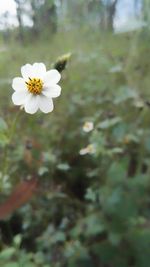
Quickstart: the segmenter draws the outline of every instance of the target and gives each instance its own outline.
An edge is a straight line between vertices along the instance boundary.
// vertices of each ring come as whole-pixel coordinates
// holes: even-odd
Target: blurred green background
[[[150,0],[144,0],[15,0],[0,4],[7,7],[0,14],[0,165],[0,204],[4,203],[17,185],[24,180],[30,180],[34,176],[38,181],[38,187],[31,200],[9,214],[0,220],[0,266],[5,267],[150,267],[150,84],[150,62],[149,58],[150,48]],[[13,78],[20,75],[20,67],[27,63],[44,62],[49,70],[61,55],[72,53],[66,68],[63,72],[61,82],[62,96],[54,100],[55,108],[53,112],[47,115],[40,113],[29,115],[22,110],[10,144],[9,140],[11,125],[18,111],[11,101],[12,90],[11,83]],[[86,122],[93,122],[94,128],[88,132],[84,131]]]

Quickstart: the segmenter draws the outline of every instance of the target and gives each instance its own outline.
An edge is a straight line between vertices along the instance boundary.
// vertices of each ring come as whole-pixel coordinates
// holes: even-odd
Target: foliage
[[[150,51],[149,44],[150,36],[144,31],[139,33],[114,36],[114,35],[101,35],[89,32],[88,29],[80,35],[76,31],[67,33],[60,33],[52,39],[40,41],[35,45],[34,41],[24,47],[9,44],[8,51],[1,56],[0,76],[9,79],[17,75],[21,65],[26,62],[43,61],[50,67],[51,63],[58,57],[68,51],[74,52],[66,69],[62,74],[63,79],[62,86],[63,90],[62,97],[57,100],[57,104],[53,113],[48,115],[39,114],[31,116],[21,112],[14,139],[9,144],[10,136],[9,128],[18,110],[12,106],[10,98],[11,90],[8,84],[1,83],[1,117],[0,121],[1,177],[1,203],[6,199],[8,194],[19,181],[25,178],[37,177],[39,182],[39,188],[32,201],[22,207],[4,221],[0,222],[1,231],[0,247],[1,245],[0,262],[3,267],[62,267],[67,266],[72,267],[83,266],[92,267],[97,266],[106,267],[149,267],[150,227],[150,214],[149,209],[150,197],[149,166],[150,156],[149,75],[150,65],[148,56]],[[93,144],[95,148],[95,153],[82,156],[78,152],[89,144]],[[87,121],[92,121],[95,129],[88,133],[83,132],[82,126]],[[4,155],[3,151],[8,151]]]

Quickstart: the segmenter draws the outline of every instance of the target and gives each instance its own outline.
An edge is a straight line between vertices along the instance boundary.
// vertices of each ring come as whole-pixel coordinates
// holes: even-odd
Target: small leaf
[[[121,88],[120,86],[118,93],[117,91],[117,96],[114,101],[114,104],[118,104],[127,100],[131,98],[137,98],[137,94],[135,90],[126,86],[122,86]]]
[[[17,245],[15,246],[19,247],[21,243],[21,239],[22,239],[20,234],[19,234],[15,236],[13,240],[14,241],[14,245]]]
[[[11,247],[9,248],[7,248],[3,250],[0,254],[0,260],[7,260],[11,258],[14,254],[16,252],[15,248]]]
[[[112,232],[110,233],[109,234],[108,238],[112,245],[116,245],[115,246],[119,244],[121,240],[122,237],[121,234]]]
[[[89,189],[88,187],[87,192],[85,196],[85,199],[90,200],[93,202],[96,200],[96,195],[94,191],[90,188]]]
[[[101,122],[101,123],[97,126],[102,129],[106,129],[115,125],[119,123],[120,121],[121,123],[121,118],[119,117],[114,117],[116,118],[107,119]]]
[[[60,170],[64,171],[68,171],[70,168],[69,164],[65,163],[61,163],[57,165],[57,168]]]
[[[38,171],[39,176],[42,176],[49,171],[47,167],[43,166],[44,167],[40,167]]]

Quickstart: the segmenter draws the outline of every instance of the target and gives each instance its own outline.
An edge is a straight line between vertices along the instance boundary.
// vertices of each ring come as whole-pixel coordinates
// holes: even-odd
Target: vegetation
[[[134,267],[148,267],[150,259],[150,213],[149,209],[150,199],[150,136],[149,69],[150,35],[147,29],[117,35],[109,32],[93,32],[93,28],[86,26],[56,33],[48,36],[43,32],[35,39],[25,33],[23,43],[13,39],[19,32],[12,32],[10,36],[10,42],[6,47],[6,51],[0,53],[0,81],[1,85],[0,98],[1,111],[0,128],[0,144],[1,170],[0,175],[1,203],[5,203],[14,189],[18,185],[27,203],[20,207],[21,202],[20,197],[10,204],[9,212],[4,215],[0,206],[0,249],[0,264],[5,267]],[[49,69],[52,65],[58,68],[57,58],[67,53],[71,53],[66,69],[62,71],[62,96],[55,101],[55,108],[53,112],[47,115],[40,113],[29,115],[13,106],[11,99],[12,90],[11,85],[12,77],[19,76],[20,68],[24,63],[44,62]],[[35,191],[31,200],[29,191],[23,191],[24,185],[24,180],[33,186],[32,180],[36,181]],[[88,132],[83,131],[84,122],[93,122],[95,128]],[[12,128],[15,117],[19,116],[16,128]],[[86,155],[81,155],[82,148],[86,148]]]

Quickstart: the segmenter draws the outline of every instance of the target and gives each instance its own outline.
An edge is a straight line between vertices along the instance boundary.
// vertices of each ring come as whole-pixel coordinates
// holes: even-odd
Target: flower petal
[[[40,95],[39,100],[39,107],[42,112],[47,113],[51,112],[53,109],[54,108],[52,99],[50,98],[45,97],[47,96]]]
[[[32,114],[36,113],[39,107],[39,95],[28,94],[28,96],[25,101],[24,106],[26,112],[30,114]]]
[[[16,91],[26,91],[27,90],[26,85],[24,79],[20,77],[17,77],[13,79],[12,84],[12,88]]]
[[[51,86],[47,87],[44,87],[43,92],[42,90],[43,95],[44,95],[50,98],[54,98],[60,96],[61,92],[61,87],[60,86],[56,84],[56,85]]]
[[[33,71],[32,66],[31,64],[27,64],[21,67],[21,73],[24,79],[27,81],[29,78],[30,76],[32,79],[33,75]]]
[[[32,67],[33,73],[35,74],[35,78],[42,78],[46,73],[46,68],[44,64],[42,63],[34,63]]]
[[[12,96],[12,100],[15,105],[20,105],[24,104],[25,101],[29,93],[27,92],[29,91],[16,91],[18,92],[14,92]]]
[[[23,77],[26,81],[30,78],[28,77],[33,78],[43,78],[44,75],[45,77],[46,72],[46,68],[44,64],[42,63],[34,63],[33,65],[29,64],[27,64],[21,67],[21,72]]]
[[[44,83],[49,84],[55,84],[59,82],[61,78],[61,74],[55,69],[53,69],[51,70],[46,72],[46,73],[43,79]]]

